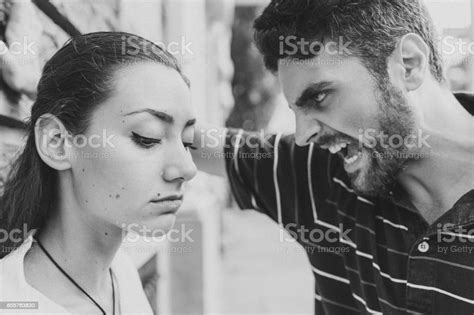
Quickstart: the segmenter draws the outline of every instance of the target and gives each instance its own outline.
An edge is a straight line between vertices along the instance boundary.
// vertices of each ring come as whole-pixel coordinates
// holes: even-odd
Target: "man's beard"
[[[353,173],[349,174],[353,188],[358,193],[371,196],[384,195],[391,191],[396,183],[397,176],[403,169],[409,159],[410,154],[413,154],[416,149],[409,149],[404,144],[397,148],[388,146],[386,140],[384,148],[378,140],[374,148],[366,148],[364,153],[369,155],[367,162],[361,169]],[[377,97],[380,111],[377,118],[380,128],[387,136],[397,135],[397,138],[407,139],[409,135],[416,136],[415,127],[415,117],[402,91],[389,83],[385,83],[379,90]]]

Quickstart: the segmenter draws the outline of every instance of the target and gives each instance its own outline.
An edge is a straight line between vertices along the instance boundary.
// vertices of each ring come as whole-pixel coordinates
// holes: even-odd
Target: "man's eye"
[[[144,148],[146,148],[148,149],[153,147],[154,145],[162,143],[160,139],[157,139],[144,137],[134,132],[132,132],[132,140],[138,145]]]
[[[314,101],[319,103],[323,101],[326,97],[328,93],[325,91],[321,91],[323,92],[318,92],[313,99]]]

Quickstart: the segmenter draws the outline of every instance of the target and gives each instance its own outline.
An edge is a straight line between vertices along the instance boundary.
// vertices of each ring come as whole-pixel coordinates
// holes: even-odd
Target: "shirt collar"
[[[447,231],[456,229],[458,227],[465,226],[469,224],[474,222],[474,189],[468,192],[461,197],[453,206],[453,207],[436,220],[428,229],[427,234],[436,233],[440,229],[443,231]]]
[[[464,93],[454,93],[454,95],[460,104],[472,115],[474,115],[474,94]]]

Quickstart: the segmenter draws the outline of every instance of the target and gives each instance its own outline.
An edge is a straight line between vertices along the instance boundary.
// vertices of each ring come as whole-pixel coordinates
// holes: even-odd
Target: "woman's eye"
[[[132,132],[132,139],[135,143],[144,148],[146,148],[148,149],[153,147],[154,145],[162,143],[160,139],[157,139],[144,137],[134,132]]]
[[[193,143],[183,143],[184,147],[188,150],[197,150],[197,149],[194,145],[193,147]]]

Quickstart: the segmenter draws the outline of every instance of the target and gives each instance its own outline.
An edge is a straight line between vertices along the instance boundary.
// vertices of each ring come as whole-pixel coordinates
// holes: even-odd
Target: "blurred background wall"
[[[132,32],[163,44],[176,43],[177,56],[192,83],[193,100],[200,120],[216,125],[258,130],[292,132],[294,128],[294,120],[281,93],[276,78],[264,69],[262,60],[253,43],[252,22],[269,1],[265,0],[66,0],[35,0],[28,10],[12,14],[13,0],[0,0],[0,38],[8,43],[25,40],[35,43],[35,53],[18,59],[16,67],[23,63],[40,69],[47,59],[75,32],[109,31],[116,30]],[[190,186],[188,195],[175,226],[193,230],[192,241],[172,242],[131,238],[123,246],[140,269],[143,284],[156,311],[160,313],[200,314],[209,313],[256,313],[260,314],[289,313],[311,314],[313,305],[312,290],[313,284],[312,275],[303,250],[296,243],[282,241],[279,227],[264,216],[252,211],[238,211],[230,198],[226,180],[200,173]],[[431,0],[427,3],[441,36],[440,40],[444,48],[448,79],[452,90],[474,91],[473,69],[474,29],[472,22],[474,6],[471,0]],[[0,174],[0,193],[12,160],[24,141],[23,129],[34,99],[6,82],[7,70],[16,69],[11,65],[0,64]],[[456,42],[465,44],[464,52]]]

